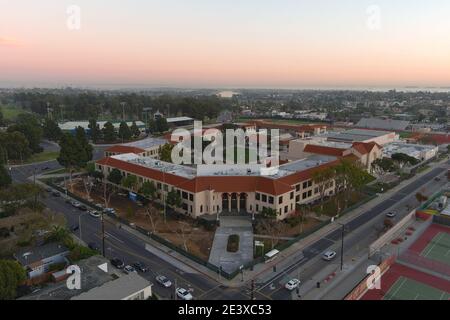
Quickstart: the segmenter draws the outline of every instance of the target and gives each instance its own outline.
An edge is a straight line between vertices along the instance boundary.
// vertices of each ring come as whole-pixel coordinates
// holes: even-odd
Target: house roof
[[[129,153],[133,153],[137,154],[145,152],[145,150],[137,147],[121,145],[116,145],[106,149],[105,152],[118,153],[122,154]]]
[[[59,243],[53,242],[38,247],[24,248],[17,251],[14,256],[15,256],[16,260],[24,266],[32,265],[44,259],[68,252],[69,252],[68,248]]]
[[[361,142],[354,142],[352,146],[352,148],[353,148],[361,154],[364,155],[369,153],[376,147],[380,148],[381,150],[381,146],[374,142],[365,143]]]
[[[71,300],[121,300],[126,298],[148,287],[153,286],[150,282],[136,273],[132,273],[122,276],[115,280],[107,282],[101,286],[94,288],[75,297],[71,298]]]
[[[304,152],[316,154],[328,155],[333,156],[340,157],[344,155],[345,149],[321,145],[320,145],[309,144],[305,146],[304,151]]]
[[[179,189],[195,193],[210,190],[227,193],[238,192],[260,192],[275,195],[280,195],[291,191],[294,185],[304,180],[310,179],[314,171],[337,163],[339,161],[335,157],[323,156],[314,156],[310,159],[306,159],[293,162],[280,166],[277,174],[269,176],[261,175],[244,175],[237,173],[228,172],[221,175],[216,175],[198,176],[195,169],[184,166],[165,163],[158,161],[160,166],[159,171],[156,162],[158,160],[143,159],[135,156],[136,159],[120,159],[116,157],[109,157],[98,160],[96,164],[108,166],[134,174],[171,185]]]

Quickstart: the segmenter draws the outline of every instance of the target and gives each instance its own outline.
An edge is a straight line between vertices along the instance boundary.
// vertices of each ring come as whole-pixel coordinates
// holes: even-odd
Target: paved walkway
[[[231,273],[239,269],[239,267],[253,261],[253,230],[251,220],[245,217],[224,216],[220,218],[220,227],[217,228],[211,250],[209,260],[210,263],[218,267],[222,267],[222,270],[228,273]],[[228,238],[232,235],[239,235],[239,250],[234,253],[227,251]]]

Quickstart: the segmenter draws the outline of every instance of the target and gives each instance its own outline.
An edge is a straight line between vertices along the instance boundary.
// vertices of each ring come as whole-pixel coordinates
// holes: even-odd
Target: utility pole
[[[122,120],[125,121],[125,107],[126,103],[125,102],[121,102],[120,104],[122,107]]]
[[[252,278],[251,283],[251,299],[253,302],[254,298],[254,281]]]
[[[105,257],[106,259],[105,252],[105,238],[104,221],[104,212],[102,211],[101,219],[102,227],[102,253],[103,257]]]
[[[33,178],[35,190],[34,191],[35,195],[34,200],[34,208],[36,211],[37,203],[37,199],[36,182],[36,167],[33,167]]]
[[[343,269],[343,265],[344,249],[344,244],[345,228],[345,224],[339,223],[342,227],[341,240],[341,255],[340,268],[341,272]]]

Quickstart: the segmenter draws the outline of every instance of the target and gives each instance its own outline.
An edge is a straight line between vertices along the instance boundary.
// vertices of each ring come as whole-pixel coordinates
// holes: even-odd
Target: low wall
[[[369,257],[370,257],[374,254],[387,243],[392,239],[394,235],[408,223],[414,220],[415,218],[416,210],[414,209],[388,231],[375,241],[369,246]]]

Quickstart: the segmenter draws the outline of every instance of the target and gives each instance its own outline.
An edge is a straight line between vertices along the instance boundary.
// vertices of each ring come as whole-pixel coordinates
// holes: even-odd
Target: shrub
[[[239,235],[233,234],[235,235],[231,235],[228,237],[227,250],[229,252],[237,252],[239,249]]]

